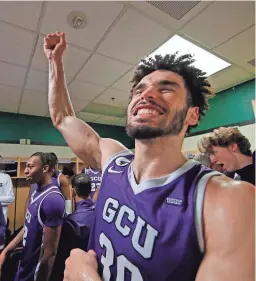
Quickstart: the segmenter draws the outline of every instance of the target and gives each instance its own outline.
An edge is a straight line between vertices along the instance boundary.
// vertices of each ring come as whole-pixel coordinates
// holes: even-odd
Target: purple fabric
[[[101,177],[101,172],[98,170],[91,168],[87,168],[89,169],[83,169],[82,172],[83,173],[87,174],[90,177],[91,181],[91,191],[90,196],[92,199],[95,192],[98,188],[100,188],[102,178]]]
[[[1,249],[5,243],[6,225],[6,223],[5,218],[3,212],[1,202],[0,204],[0,251]]]
[[[64,213],[64,205],[65,207],[64,199],[62,195],[57,187],[50,184],[41,190],[38,189],[38,188],[33,191],[30,196],[24,224],[23,249],[22,257],[20,263],[16,276],[16,281],[33,281],[36,269],[42,254],[41,248],[43,243],[43,232],[44,226],[40,223],[41,216],[41,208],[43,204],[44,206],[45,217],[46,223],[50,217],[51,224],[54,220],[56,214],[58,214],[57,225],[55,221],[55,226],[59,225],[60,221],[59,216],[60,210],[61,210],[63,216]],[[56,207],[56,203],[62,206]],[[58,198],[56,202],[52,199]],[[58,200],[62,198],[62,202]],[[55,193],[57,197],[53,196]],[[39,218],[38,213],[40,213],[40,217]],[[47,203],[51,202],[51,204]]]
[[[40,211],[41,219],[45,226],[52,227],[56,227],[63,224],[63,211],[65,208],[65,203],[63,199],[63,196],[58,193],[52,193],[47,196],[47,200],[43,200]]]
[[[204,175],[212,171],[196,162],[190,161],[187,169],[181,168],[167,177],[144,181],[135,188],[132,168],[130,163],[134,157],[130,152],[121,156],[117,156],[106,168],[103,175],[100,194],[97,202],[95,214],[95,222],[92,229],[88,249],[94,249],[97,254],[99,273],[105,276],[104,281],[114,280],[135,281],[194,281],[203,256],[199,247],[194,218],[194,197],[198,180]],[[176,173],[177,177],[172,177]]]

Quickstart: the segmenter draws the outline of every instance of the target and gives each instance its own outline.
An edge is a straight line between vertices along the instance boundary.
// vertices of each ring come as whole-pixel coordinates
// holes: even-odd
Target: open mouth
[[[144,116],[146,115],[151,116],[155,116],[162,115],[164,114],[158,111],[153,109],[143,108],[141,109],[140,109],[134,113],[134,116]]]

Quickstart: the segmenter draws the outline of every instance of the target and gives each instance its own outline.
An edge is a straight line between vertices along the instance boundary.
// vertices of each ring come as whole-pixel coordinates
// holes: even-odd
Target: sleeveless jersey
[[[2,205],[0,202],[0,250],[2,250],[4,248],[5,244],[6,228],[6,223],[2,207]]]
[[[52,177],[52,184],[56,186],[60,189],[60,177],[62,173],[60,171],[56,171],[55,175]]]
[[[209,178],[219,174],[193,160],[189,160],[181,167],[167,176],[143,181],[137,185],[131,164],[134,156],[130,151],[124,151],[112,156],[104,167],[101,188],[95,212],[95,223],[92,229],[88,248],[96,251],[99,268],[99,272],[104,281],[114,280],[123,281],[194,281],[203,256],[203,238],[201,225],[203,197],[206,184]]]
[[[90,196],[92,199],[95,192],[98,188],[100,188],[102,178],[101,177],[101,172],[98,170],[90,168],[84,168],[82,171],[82,173],[86,174],[90,177],[91,181],[91,191]]]
[[[55,193],[59,194],[64,200],[63,196],[59,190],[59,188],[51,184],[50,184],[41,191],[39,191],[36,189],[32,192],[30,196],[26,213],[25,218],[24,228],[23,243],[23,248],[22,257],[18,269],[16,276],[15,281],[29,281],[36,280],[36,276],[39,265],[39,261],[43,253],[43,231],[44,225],[40,213],[40,208],[43,202],[50,194]],[[64,208],[63,210],[63,216],[64,214]]]

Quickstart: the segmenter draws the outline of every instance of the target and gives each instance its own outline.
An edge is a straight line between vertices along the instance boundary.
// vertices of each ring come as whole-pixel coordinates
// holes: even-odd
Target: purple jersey
[[[60,171],[56,171],[55,175],[52,177],[52,184],[56,186],[60,189],[60,177],[62,173]]]
[[[205,186],[209,178],[220,173],[212,171],[193,160],[189,160],[181,167],[169,175],[149,180],[145,180],[137,184],[131,163],[134,157],[130,151],[123,151],[111,157],[104,168],[101,188],[95,212],[95,223],[92,229],[88,248],[96,250],[99,267],[99,272],[103,277],[104,281],[115,280],[130,281],[194,281],[203,256],[203,239],[201,222],[202,218],[202,210]]]
[[[0,202],[0,249],[1,251],[4,247],[5,243],[6,227],[6,223],[2,207],[2,205]]]
[[[102,178],[101,176],[101,172],[99,170],[93,169],[89,167],[89,168],[86,169],[86,168],[82,170],[82,173],[84,173],[88,175],[90,177],[91,181],[91,191],[90,196],[92,199],[94,194],[96,190],[96,189],[100,188]]]
[[[22,256],[19,267],[17,272],[15,281],[29,281],[36,280],[36,276],[39,266],[39,262],[41,257],[43,253],[43,231],[44,227],[55,227],[62,225],[65,207],[65,202],[63,196],[57,187],[50,184],[40,190],[36,189],[32,192],[30,196],[26,213],[24,226],[23,245],[23,251]]]

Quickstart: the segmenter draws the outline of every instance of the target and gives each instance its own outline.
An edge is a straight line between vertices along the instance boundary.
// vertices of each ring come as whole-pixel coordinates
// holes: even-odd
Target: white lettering
[[[134,211],[125,205],[123,205],[120,209],[115,223],[117,230],[124,236],[128,236],[130,232],[130,228],[126,225],[123,226],[121,225],[123,218],[125,215],[125,214],[129,215],[127,217],[130,222],[133,223],[135,219],[135,215]]]
[[[109,223],[111,223],[113,220],[116,213],[117,208],[118,210],[119,205],[118,201],[112,198],[108,198],[106,201],[103,211],[103,219]],[[111,204],[111,208],[110,206]]]

